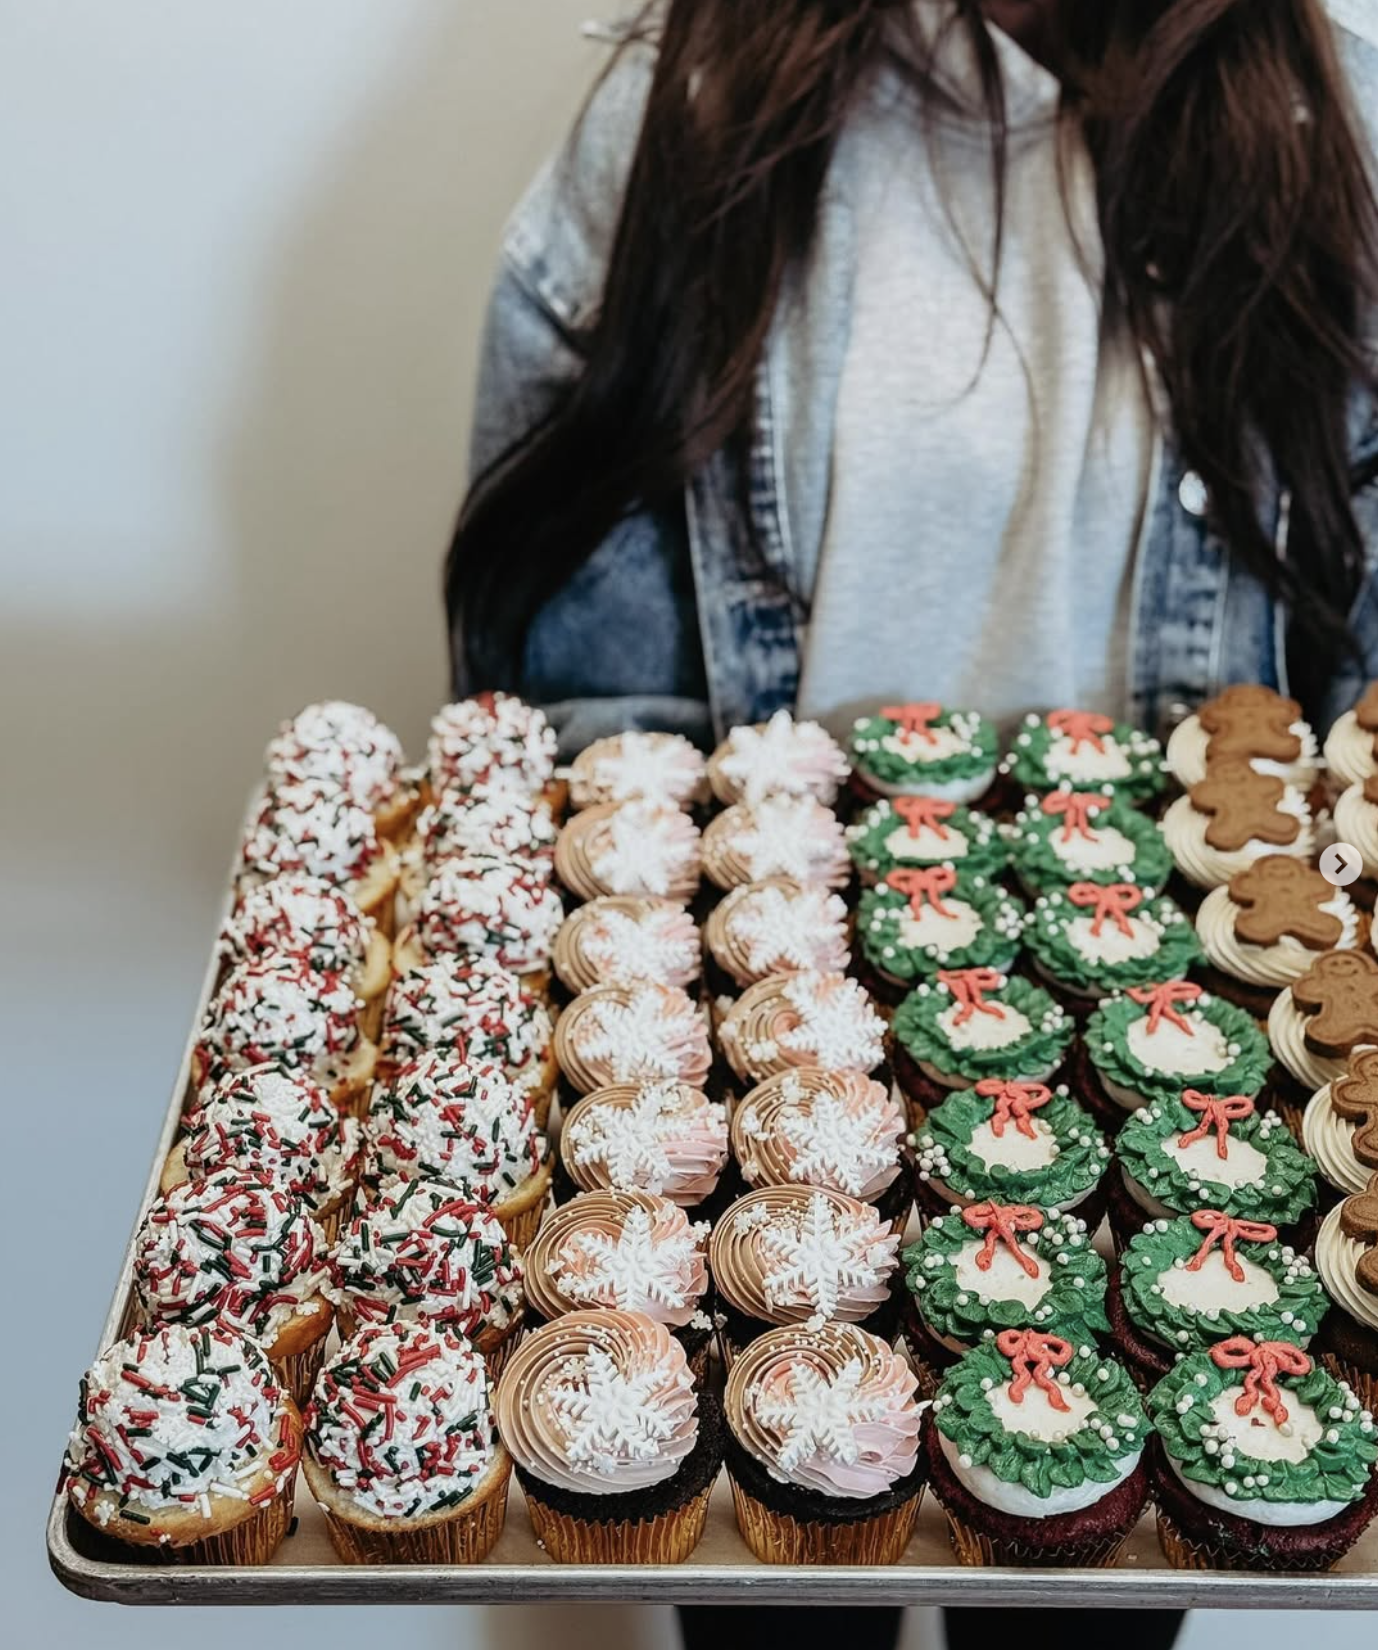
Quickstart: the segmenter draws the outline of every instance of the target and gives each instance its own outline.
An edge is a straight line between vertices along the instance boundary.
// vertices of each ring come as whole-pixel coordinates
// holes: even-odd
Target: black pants
[[[695,1606],[678,1610],[684,1650],[762,1650],[778,1644],[793,1650],[895,1650],[904,1617],[899,1607],[725,1607]],[[1040,1639],[1068,1650],[1097,1650],[1106,1643],[1114,1643],[1117,1650],[1171,1650],[1182,1624],[1183,1611],[1035,1610],[967,1608],[943,1611],[947,1650],[992,1650],[1003,1642],[1019,1642],[1034,1625]]]

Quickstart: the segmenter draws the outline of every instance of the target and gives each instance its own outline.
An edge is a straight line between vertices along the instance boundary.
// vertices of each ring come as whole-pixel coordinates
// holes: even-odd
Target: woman
[[[599,734],[636,725],[684,730],[703,742],[788,703],[839,728],[885,696],[972,704],[1003,719],[1055,704],[1084,704],[1160,728],[1231,679],[1284,686],[1325,723],[1378,671],[1378,224],[1361,110],[1378,122],[1378,47],[1310,0],[671,0],[636,19],[563,154],[536,182],[510,224],[487,332],[473,451],[475,479],[448,560],[447,587],[457,691],[509,686],[547,705],[571,751]]]

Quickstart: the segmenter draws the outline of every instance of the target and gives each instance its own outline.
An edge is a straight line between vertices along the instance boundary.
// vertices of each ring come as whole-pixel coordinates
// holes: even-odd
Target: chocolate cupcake
[[[932,796],[904,796],[874,802],[846,831],[848,850],[863,884],[882,883],[890,871],[949,865],[967,877],[999,878],[1008,863],[1009,851],[1003,834],[990,816]]]
[[[1378,1173],[1373,1175],[1364,1191],[1345,1200],[1328,1214],[1316,1239],[1317,1268],[1332,1302],[1314,1346],[1332,1375],[1349,1383],[1369,1411],[1378,1405]]]
[[[738,1079],[753,1085],[795,1067],[810,1066],[872,1073],[884,1064],[884,1024],[863,988],[847,976],[835,973],[801,973],[772,976],[749,988],[725,1016],[718,1029],[722,1051]]]
[[[772,796],[807,797],[830,806],[848,775],[848,764],[840,748],[817,722],[796,720],[783,708],[762,724],[734,728],[709,759],[707,773],[715,797],[726,806],[742,802],[754,805]]]
[[[1208,763],[1242,757],[1258,772],[1278,776],[1305,792],[1314,784],[1318,769],[1318,748],[1315,735],[1302,716],[1301,704],[1259,684],[1234,684],[1204,704],[1175,728],[1166,747],[1166,762],[1172,777],[1185,788],[1205,778]]]
[[[915,982],[945,970],[954,971],[981,968],[1009,971],[1018,956],[1024,924],[1024,907],[997,882],[989,884],[980,878],[963,879],[949,866],[889,871],[884,881],[862,893],[857,920],[857,941],[876,993],[896,1002]]]
[[[1362,786],[1371,778],[1378,776],[1378,682],[1370,683],[1354,707],[1341,715],[1331,727],[1324,744],[1324,754],[1332,786],[1338,789]]]
[[[404,754],[399,738],[369,710],[342,700],[311,704],[282,725],[264,753],[269,791],[300,783],[337,789],[350,803],[372,815],[380,835],[396,838],[411,820],[414,798],[403,770]]]
[[[1166,784],[1162,746],[1152,736],[1096,712],[1061,709],[1043,716],[1027,715],[1000,769],[1024,789],[1038,793],[1062,791],[1103,792],[1139,805],[1153,802]]]
[[[488,960],[516,975],[526,988],[539,995],[548,989],[553,947],[565,915],[560,895],[541,874],[522,862],[476,855],[438,864],[422,890],[409,927],[398,936],[395,965],[400,973],[446,955]]]
[[[543,712],[504,692],[489,692],[444,706],[431,721],[427,752],[427,776],[433,794],[514,790],[530,797],[546,792],[553,782],[557,745],[556,735]]]
[[[1199,891],[1222,886],[1261,857],[1278,854],[1308,861],[1315,847],[1314,821],[1306,792],[1272,775],[1260,774],[1242,757],[1212,764],[1205,777],[1168,807],[1162,822],[1163,837],[1183,883]]]
[[[595,741],[574,758],[570,778],[571,803],[575,809],[640,800],[672,805],[686,811],[706,801],[708,793],[704,757],[688,739],[676,734],[632,731]]]
[[[682,810],[668,802],[632,801],[596,805],[579,812],[562,830],[556,852],[556,872],[562,884],[575,899],[587,900],[610,895],[650,896],[687,904],[697,892],[702,867],[699,830]]]
[[[685,1082],[650,1080],[606,1086],[581,1098],[565,1116],[559,1142],[564,1184],[558,1191],[646,1191],[693,1210],[713,1198],[728,1157],[728,1131],[725,1109]]]
[[[1366,950],[1324,952],[1314,958],[1307,973],[1279,993],[1268,1015],[1267,1030],[1280,1069],[1268,1091],[1268,1102],[1300,1139],[1304,1111],[1315,1091],[1344,1076],[1349,1057],[1362,1047],[1378,1044],[1378,961]]]
[[[583,1095],[608,1085],[652,1081],[678,1081],[698,1088],[707,1080],[713,1062],[705,1013],[679,988],[642,980],[626,985],[601,985],[579,994],[563,1012],[556,1027],[555,1050],[562,1077],[572,1095]]]
[[[850,869],[843,826],[831,810],[811,797],[774,796],[752,804],[740,803],[727,808],[708,825],[701,840],[704,875],[718,888],[724,890],[781,876],[799,884],[841,888],[849,881]]]
[[[636,896],[605,896],[578,907],[568,917],[556,938],[553,959],[556,976],[570,997],[604,984],[626,985],[643,980],[688,989],[699,977],[702,961],[700,934],[686,910],[670,901]]]
[[[796,972],[843,972],[850,962],[848,909],[840,897],[818,886],[799,886],[781,878],[732,890],[709,914],[703,936],[711,960],[709,985],[715,994],[731,996],[773,974]]]
[[[1077,882],[1064,891],[1052,891],[1037,899],[1024,937],[1036,967],[1069,1004],[1087,1010],[1100,998],[1115,992],[1184,976],[1200,960],[1200,947],[1190,922],[1172,901],[1164,897],[1146,897],[1136,885]]]
[[[1378,1168],[1378,1049],[1365,1048],[1350,1056],[1343,1075],[1319,1089],[1305,1109],[1302,1134],[1304,1147],[1319,1169],[1321,1177],[1332,1190],[1346,1196],[1361,1194]]]
[[[1011,856],[1015,872],[1030,895],[1080,882],[1099,884],[1133,884],[1149,896],[1162,890],[1172,873],[1172,859],[1157,825],[1120,798],[1094,791],[1058,789],[1036,800],[1031,798],[1016,817],[1011,834]]]
[[[988,790],[996,775],[998,748],[995,728],[974,711],[946,709],[937,703],[919,702],[882,707],[876,714],[856,720],[848,743],[856,788],[865,796],[919,795],[956,803],[972,803]]]

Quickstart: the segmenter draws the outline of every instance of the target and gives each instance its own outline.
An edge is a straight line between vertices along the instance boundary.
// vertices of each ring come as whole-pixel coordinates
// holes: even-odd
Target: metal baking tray
[[[84,1521],[70,1510],[59,1482],[48,1516],[46,1535],[50,1567],[65,1587],[83,1597],[133,1605],[476,1604],[599,1601],[692,1603],[971,1605],[1037,1607],[1378,1609],[1378,1520],[1334,1572],[1318,1576],[1180,1572],[1165,1566],[1150,1514],[1134,1530],[1115,1568],[1054,1570],[961,1567],[948,1546],[940,1507],[926,1496],[914,1538],[901,1564],[885,1568],[769,1566],[756,1561],[738,1537],[725,1476],[713,1492],[704,1539],[688,1563],[676,1566],[567,1566],[551,1562],[534,1538],[515,1476],[504,1535],[487,1561],[470,1567],[350,1566],[337,1560],[304,1479],[298,1478],[295,1528],[268,1566],[196,1568],[108,1558]],[[194,1039],[219,974],[212,955],[99,1345],[102,1349],[128,1331],[135,1317],[132,1281],[134,1232],[157,1193],[164,1158],[176,1137],[189,1082]],[[75,1391],[79,1370],[54,1372]]]

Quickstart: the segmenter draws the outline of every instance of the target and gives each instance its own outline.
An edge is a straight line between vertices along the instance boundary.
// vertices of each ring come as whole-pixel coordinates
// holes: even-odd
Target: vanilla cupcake
[[[627,985],[642,980],[687,989],[699,978],[703,959],[699,929],[684,908],[668,900],[631,896],[606,896],[577,907],[566,919],[557,936],[553,956],[554,971],[560,983],[571,997],[601,984]]]
[[[722,1051],[739,1079],[752,1085],[794,1068],[805,1066],[872,1073],[884,1065],[884,1023],[863,988],[842,973],[808,973],[771,976],[746,990],[724,1017],[719,1028]]]
[[[416,818],[414,847],[404,854],[402,889],[414,905],[429,875],[446,862],[494,856],[521,865],[534,877],[547,882],[553,877],[555,846],[559,832],[549,805],[539,797],[514,790],[491,790],[474,793],[447,790],[438,795]]]
[[[798,884],[841,888],[849,881],[850,869],[844,827],[830,809],[809,796],[773,796],[752,804],[740,803],[727,808],[708,825],[702,837],[703,872],[715,886],[724,890],[783,876]]]
[[[373,815],[380,835],[394,838],[404,831],[413,813],[414,799],[403,772],[404,754],[398,737],[365,708],[340,700],[309,705],[283,725],[267,748],[265,760],[270,790],[302,782],[322,783],[339,789],[353,804]]]
[[[810,797],[825,805],[831,805],[848,776],[848,763],[839,746],[816,721],[795,721],[787,710],[780,709],[765,723],[734,728],[710,757],[706,771],[715,797],[726,806],[741,802],[754,804],[775,796]]]
[[[1163,838],[1181,877],[1193,887],[1205,890],[1219,887],[1260,858],[1280,854],[1306,861],[1311,858],[1316,842],[1313,818],[1307,792],[1274,776],[1257,774],[1243,758],[1214,764],[1205,777],[1169,806],[1162,820]]]
[[[1340,716],[1332,726],[1324,744],[1324,756],[1335,789],[1361,787],[1378,773],[1378,683],[1370,683],[1362,697],[1354,707]],[[1353,840],[1342,834],[1342,840]]]
[[[755,1558],[768,1564],[885,1565],[899,1563],[915,1529],[925,1476],[918,1445],[922,1412],[915,1396],[915,1377],[883,1341],[852,1324],[830,1323],[816,1329],[779,1328],[757,1338],[733,1365],[724,1398],[727,1427],[726,1454],[738,1528]]]
[[[1346,1199],[1329,1213],[1322,1224],[1316,1241],[1316,1264],[1332,1306],[1322,1323],[1315,1347],[1331,1374],[1349,1384],[1369,1411],[1378,1406],[1378,1172],[1374,1172],[1365,1190]]]
[[[890,871],[948,865],[969,877],[999,878],[1008,864],[1009,850],[998,826],[990,816],[932,796],[903,796],[874,802],[846,831],[848,851],[863,883],[882,882]]]
[[[1333,823],[1336,838],[1357,849],[1362,859],[1364,876],[1371,881],[1378,879],[1378,772],[1361,782],[1351,785],[1339,796],[1334,806]]]
[[[435,1051],[404,1065],[374,1089],[367,1120],[365,1176],[374,1184],[394,1175],[407,1179],[440,1179],[464,1188],[491,1209],[515,1246],[525,1247],[539,1225],[552,1177],[551,1157],[531,1112],[520,1104],[512,1088],[496,1067],[467,1062],[454,1052]]]
[[[562,1167],[573,1191],[647,1191],[687,1208],[697,1208],[714,1195],[728,1157],[728,1131],[725,1110],[684,1081],[643,1081],[602,1087],[581,1098],[564,1117],[559,1143]]]
[[[373,918],[384,935],[390,937],[395,923],[395,898],[400,876],[400,860],[395,846],[378,833],[373,813],[351,801],[347,794],[318,779],[281,784],[263,797],[250,820],[242,844],[238,887],[242,891],[284,875],[316,877],[347,894],[361,914]]]
[[[1001,768],[1024,789],[1038,793],[1062,790],[1106,793],[1139,804],[1150,802],[1164,789],[1163,747],[1152,736],[1099,713],[1062,709],[1044,715],[1027,715]]]
[[[988,789],[996,777],[998,750],[995,728],[973,710],[946,709],[935,702],[889,705],[854,722],[849,742],[855,789],[867,796],[919,795],[956,803],[972,803]]]
[[[797,972],[845,972],[850,960],[848,911],[841,897],[817,886],[800,886],[780,878],[740,887],[729,893],[709,914],[703,936],[714,967],[710,985],[715,993],[731,995],[773,974]]]
[[[1320,1088],[1307,1106],[1303,1120],[1303,1144],[1329,1186],[1345,1196],[1360,1195],[1378,1168],[1378,1049],[1366,1048],[1349,1055],[1344,1074]]]
[[[491,1551],[504,1527],[511,1462],[495,1429],[490,1384],[482,1359],[472,1347],[440,1325],[402,1322],[371,1326],[344,1344],[321,1372],[307,1414],[307,1438],[302,1470],[324,1515],[332,1547],[346,1563],[455,1565],[478,1563]]]
[[[399,973],[449,953],[489,960],[517,975],[527,989],[539,994],[548,988],[553,947],[564,918],[563,904],[556,890],[538,874],[519,862],[479,856],[439,864],[420,895],[410,927],[398,937],[396,964]]]
[[[1242,756],[1257,772],[1276,775],[1306,793],[1315,782],[1320,761],[1315,734],[1302,716],[1301,704],[1259,684],[1234,684],[1184,719],[1174,730],[1166,747],[1166,763],[1171,775],[1185,788],[1204,780],[1209,763]]]
[[[432,794],[513,790],[534,798],[553,786],[558,739],[543,712],[504,692],[482,693],[443,707],[431,721],[427,751],[428,777]]]
[[[706,1082],[713,1060],[704,1012],[681,989],[644,980],[625,985],[601,985],[579,994],[560,1016],[555,1033],[556,1058],[563,1078],[573,1094],[585,1094],[611,1084],[674,1080],[696,1087]]]
[[[706,801],[708,793],[704,757],[688,739],[676,734],[632,731],[595,741],[576,757],[571,767],[570,792],[572,806],[577,809],[636,800],[666,803],[686,810]]]
[[[200,1566],[267,1564],[291,1527],[296,1470],[301,1453],[301,1419],[292,1400],[280,1387],[259,1345],[223,1322],[192,1325],[173,1323],[134,1333],[103,1351],[82,1380],[76,1419],[65,1458],[65,1490],[72,1507],[93,1530],[122,1545],[139,1561]]]
[[[702,1537],[708,1502],[721,1458],[721,1424],[714,1400],[696,1392],[683,1349],[664,1325],[642,1315],[617,1311],[580,1311],[560,1317],[526,1338],[505,1370],[496,1399],[499,1430],[514,1461],[536,1539],[556,1563],[668,1564],[685,1560]]]
[[[218,1321],[255,1338],[268,1356],[280,1381],[297,1403],[304,1403],[324,1353],[324,1342],[332,1323],[332,1310],[324,1291],[329,1279],[325,1238],[302,1200],[266,1175],[229,1173],[181,1185],[160,1196],[149,1209],[136,1236],[133,1281],[143,1323],[154,1328],[169,1322],[194,1324]]]
[[[687,903],[697,893],[701,868],[700,835],[689,816],[670,802],[636,801],[600,804],[582,810],[562,830],[556,851],[555,868],[562,885],[579,900],[611,895],[649,896]]]

